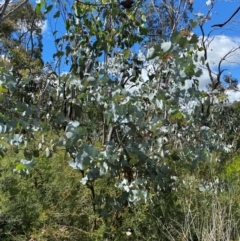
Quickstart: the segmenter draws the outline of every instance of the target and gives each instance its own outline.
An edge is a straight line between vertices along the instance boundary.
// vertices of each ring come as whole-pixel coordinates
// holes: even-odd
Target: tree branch
[[[221,24],[217,24],[211,26],[213,27],[222,27],[230,21],[237,13],[240,9],[240,5],[236,10],[230,17],[228,20]]]
[[[0,10],[0,22],[1,20],[2,19],[5,12],[10,1],[11,0],[7,0],[1,5]]]
[[[4,12],[5,12],[8,5],[10,1],[11,0],[6,0],[3,6],[3,8],[1,7],[0,19],[0,23],[4,21],[4,20],[8,18],[12,15],[18,10],[24,6],[28,1],[29,0],[26,0],[21,3],[14,9],[8,13],[3,17]]]

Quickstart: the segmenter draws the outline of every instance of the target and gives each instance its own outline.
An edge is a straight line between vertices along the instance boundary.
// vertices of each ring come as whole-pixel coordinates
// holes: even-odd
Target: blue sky
[[[215,1],[214,6],[212,10],[211,19],[204,24],[204,28],[205,34],[212,32],[210,36],[214,37],[209,47],[209,55],[210,63],[213,69],[216,69],[218,63],[223,56],[234,48],[240,47],[240,12],[236,14],[234,18],[227,24],[221,28],[212,28],[211,26],[215,24],[220,24],[225,22],[234,12],[240,5],[240,1]],[[240,59],[240,50],[236,50],[227,60],[228,61],[223,61],[222,68],[229,70],[224,72],[225,75],[231,73],[233,77],[240,79],[239,67]],[[205,13],[206,15],[208,8],[206,5],[206,1],[200,0],[195,2],[195,12]],[[200,37],[201,33],[198,27],[195,31]],[[204,73],[206,78],[203,82],[207,81],[208,74]],[[234,95],[238,95],[238,93],[234,93]]]
[[[234,47],[240,46],[240,12],[231,20],[232,21],[222,28],[217,28],[213,29],[211,26],[214,24],[219,24],[225,22],[240,5],[240,1],[214,1],[214,6],[211,12],[211,19],[207,21],[204,25],[204,30],[206,35],[212,31],[211,36],[215,36],[209,46],[209,60],[213,69],[216,69],[216,67],[221,58]],[[61,18],[53,19],[54,10],[51,13],[47,15],[48,20],[45,28],[43,41],[44,47],[43,56],[44,60],[49,62],[53,61],[53,54],[56,53],[56,47],[54,43],[54,39],[52,34],[56,29],[58,32],[58,36],[64,35],[65,31],[64,23]],[[240,63],[240,51],[228,58],[228,62],[223,60],[223,67],[228,69],[227,74],[231,72],[233,77],[240,79],[239,67],[238,63]],[[205,14],[208,12],[209,8],[206,3],[210,3],[210,0],[194,0],[194,13],[200,13]],[[202,87],[206,84],[209,79],[207,73],[204,73],[202,77]],[[69,71],[69,66],[64,65],[62,60],[61,71]],[[201,36],[200,28],[196,28],[194,31],[197,35]]]

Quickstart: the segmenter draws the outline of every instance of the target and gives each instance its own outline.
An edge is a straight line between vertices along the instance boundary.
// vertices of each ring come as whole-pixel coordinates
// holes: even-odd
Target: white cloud
[[[207,1],[206,2],[207,7],[208,6],[212,4],[212,2],[213,1],[209,0]]]
[[[219,36],[215,36],[210,39],[209,39],[207,48],[208,52],[208,60],[212,67],[217,67],[220,61],[224,58],[222,65],[224,66],[235,65],[239,63],[240,61],[240,48],[239,50],[240,42],[240,38],[226,36],[224,35],[217,35]]]
[[[218,66],[220,61],[222,60],[221,66],[221,70],[223,69],[227,70],[221,75],[224,75],[224,73],[228,74],[232,73],[234,78],[238,78],[238,71],[240,63],[240,37],[232,37],[224,35],[218,35],[213,37],[208,41],[207,46],[207,60],[213,72],[216,73],[218,72]],[[210,79],[208,71],[206,67],[202,67],[203,74],[199,79],[199,86],[201,90],[206,90],[207,86],[210,82]],[[236,100],[240,100],[240,92],[228,90],[227,93],[229,96],[229,101],[232,102]],[[200,52],[199,56],[203,56],[204,52]],[[238,85],[239,89],[240,89],[240,84]]]
[[[240,101],[240,91],[238,91],[229,90],[225,92],[228,94],[228,99],[230,103],[231,103],[235,101]],[[239,90],[240,90],[240,83],[238,86]]]

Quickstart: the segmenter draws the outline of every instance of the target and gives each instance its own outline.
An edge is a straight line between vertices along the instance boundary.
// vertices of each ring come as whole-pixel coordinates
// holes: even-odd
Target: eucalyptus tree
[[[199,160],[212,158],[211,154],[212,148],[222,146],[221,139],[213,138],[214,134],[203,126],[199,115],[194,119],[192,115],[182,111],[178,101],[186,95],[186,91],[180,87],[187,79],[198,78],[201,74],[195,63],[198,50],[198,37],[188,31],[173,32],[170,42],[163,41],[148,49],[147,53],[136,54],[131,48],[136,43],[142,44],[148,34],[143,9],[140,2],[136,2],[131,9],[122,9],[118,3],[87,3],[78,1],[74,3],[73,7],[68,14],[66,25],[67,34],[56,41],[62,46],[66,46],[65,51],[58,52],[56,56],[65,56],[70,57],[72,64],[71,72],[62,76],[61,80],[64,84],[62,101],[72,107],[75,114],[69,118],[66,130],[66,136],[61,138],[59,143],[64,144],[72,159],[69,164],[76,169],[80,170],[83,176],[81,182],[89,187],[95,200],[94,184],[96,179],[111,175],[116,178],[116,186],[122,190],[121,198],[110,200],[122,209],[126,203],[146,200],[149,193],[161,191],[173,182],[170,177],[174,175],[171,167],[172,154],[178,152],[176,159],[183,162],[187,161],[193,168]],[[50,113],[53,122],[65,126],[67,118],[63,119],[61,110],[54,110]],[[202,93],[197,90],[197,80],[187,92],[195,98],[200,98]],[[146,70],[148,76],[143,76],[143,68],[147,63],[153,70]],[[101,56],[105,58],[105,63],[100,61]],[[204,143],[198,144],[200,139],[204,139]],[[48,11],[53,8],[51,6],[47,6]],[[192,20],[188,24],[196,25]],[[58,11],[54,16],[59,16]],[[134,18],[137,13],[139,18]],[[185,147],[182,143],[188,143]]]

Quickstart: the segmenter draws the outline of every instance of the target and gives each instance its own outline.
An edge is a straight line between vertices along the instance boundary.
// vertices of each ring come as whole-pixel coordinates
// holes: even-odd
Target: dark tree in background
[[[233,90],[237,90],[238,86],[238,79],[235,78],[230,75],[224,75],[223,78],[224,82],[228,85],[227,88]]]
[[[11,61],[12,66],[13,65],[15,74],[19,77],[21,70],[26,69],[30,72],[35,71],[42,68],[43,64],[42,57],[42,30],[45,17],[41,14],[36,14],[34,7],[29,3],[27,3],[16,12],[0,23],[0,54]],[[19,4],[13,3],[8,5],[6,13],[10,12],[16,8]]]
[[[181,0],[180,1],[174,0],[165,0],[161,1],[157,0],[151,0],[147,5],[146,12],[147,19],[147,23],[149,30],[149,42],[156,42],[160,38],[164,38],[168,39],[174,31],[179,30],[182,28],[188,28],[189,13],[193,11],[193,1]]]

